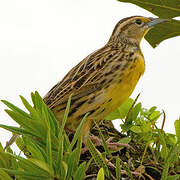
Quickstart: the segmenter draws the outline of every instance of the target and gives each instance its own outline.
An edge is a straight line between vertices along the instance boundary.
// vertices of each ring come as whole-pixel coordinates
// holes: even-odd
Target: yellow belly
[[[103,120],[106,116],[118,107],[127,100],[128,97],[130,96],[134,89],[139,79],[143,74],[145,69],[144,59],[141,55],[135,64],[137,65],[133,68],[132,69],[129,67],[125,70],[122,77],[121,76],[121,80],[119,79],[118,78],[117,83],[114,83],[105,91],[104,96],[104,100],[105,98],[107,103],[105,103],[101,104],[99,109],[92,117],[91,115],[87,121],[87,125],[84,127],[84,131],[81,132],[86,135],[88,127],[90,129],[92,124],[91,120],[96,120],[96,122]],[[99,103],[95,104],[96,107],[99,107]],[[111,99],[112,100],[108,102],[109,99]],[[105,110],[102,112],[103,108]]]
[[[102,102],[104,101],[107,103],[102,103],[97,111],[91,119],[95,119],[97,121],[103,120],[107,115],[113,111],[128,99],[128,98],[132,93],[139,79],[143,74],[145,69],[145,65],[143,55],[142,57],[140,54],[139,59],[136,60],[135,64],[133,64],[133,69],[131,64],[123,71],[123,75],[119,78],[117,76],[117,80],[113,83],[106,89],[105,90],[103,96],[101,96]],[[94,104],[94,106],[99,107],[99,106],[98,102],[97,104]],[[87,109],[90,108],[92,107],[87,107]],[[101,110],[105,109],[104,110],[104,111]]]
[[[124,74],[121,78],[121,82],[117,81],[117,83],[115,83],[111,86],[109,88],[106,94],[107,98],[110,98],[111,96],[112,100],[111,103],[109,105],[110,109],[113,110],[119,106],[124,102],[127,100],[127,99],[132,93],[139,79],[144,72],[145,68],[144,61],[143,57],[140,57],[137,62],[135,67],[133,69],[127,68],[127,70],[125,70]]]

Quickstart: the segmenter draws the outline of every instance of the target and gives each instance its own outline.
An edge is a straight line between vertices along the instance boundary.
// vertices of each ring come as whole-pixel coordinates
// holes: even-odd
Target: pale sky
[[[110,36],[114,27],[119,20],[125,17],[136,15],[151,17],[155,17],[154,15],[134,5],[125,3],[121,3],[115,0],[36,0],[7,0],[5,1],[0,1],[0,60],[1,64],[0,75],[0,80],[1,84],[0,91],[0,99],[5,99],[22,108],[23,107],[19,97],[21,94],[30,101],[30,92],[37,90],[43,96],[49,91],[51,87],[61,80],[66,73],[75,65],[92,52],[101,47],[106,43]],[[166,113],[166,119],[165,130],[169,132],[174,132],[174,122],[180,115],[180,86],[179,81],[180,73],[179,69],[180,65],[179,52],[180,37],[176,37],[162,42],[158,47],[153,49],[144,39],[141,44],[141,48],[145,58],[146,66],[146,70],[144,75],[139,82],[131,97],[135,98],[140,91],[141,93],[140,100],[147,109],[153,106],[157,106],[160,110],[164,109]],[[0,123],[8,125],[17,125],[8,116],[4,111],[5,106],[0,101]],[[6,131],[0,128],[0,141],[4,144],[12,135]],[[159,120],[159,125],[162,123]]]

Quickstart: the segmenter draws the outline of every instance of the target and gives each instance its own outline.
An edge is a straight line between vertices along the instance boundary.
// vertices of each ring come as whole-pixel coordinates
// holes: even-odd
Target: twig
[[[85,179],[95,177],[98,175],[96,174],[89,174],[91,175],[87,175],[85,178]]]
[[[144,159],[145,153],[146,155],[148,145],[146,144],[143,154],[140,164],[141,167]],[[142,174],[142,171],[140,171],[140,174]],[[138,179],[139,180],[140,180],[140,175]]]
[[[158,163],[157,160],[156,156],[152,147],[149,145],[149,149],[150,149],[153,156],[153,158],[155,162],[156,165]]]
[[[151,180],[154,180],[154,178],[153,178],[149,175],[146,173],[143,174],[146,176]]]
[[[127,114],[125,120],[126,123],[132,110],[140,95],[140,92],[135,99]]]
[[[164,124],[165,124],[166,116],[164,109],[163,112],[163,121],[161,127],[161,134],[163,132]]]

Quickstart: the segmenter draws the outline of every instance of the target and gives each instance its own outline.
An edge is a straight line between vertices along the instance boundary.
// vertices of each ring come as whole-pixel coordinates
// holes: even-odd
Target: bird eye
[[[137,19],[135,23],[139,25],[143,24],[142,23],[142,20],[141,19]]]

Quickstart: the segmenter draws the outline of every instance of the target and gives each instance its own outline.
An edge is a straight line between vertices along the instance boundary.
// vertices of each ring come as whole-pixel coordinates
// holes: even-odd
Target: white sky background
[[[37,90],[43,96],[75,65],[93,51],[103,46],[109,38],[116,23],[121,19],[128,16],[139,15],[150,17],[155,17],[154,15],[132,4],[121,3],[115,0],[49,0],[8,0],[4,1],[0,0],[0,99],[5,99],[22,108],[23,106],[18,95],[22,95],[30,101],[30,92]],[[179,69],[180,65],[179,52],[180,37],[176,37],[162,42],[158,47],[153,49],[144,39],[141,44],[142,51],[145,57],[146,65],[146,70],[144,75],[139,82],[131,97],[135,98],[140,91],[141,93],[140,100],[145,108],[149,108],[155,105],[161,110],[164,109],[166,113],[166,119],[165,130],[169,132],[174,132],[174,121],[180,116],[180,86],[179,81],[180,73]],[[9,118],[4,111],[5,106],[0,102],[0,124],[15,125],[15,122]],[[4,144],[12,135],[6,131],[0,128],[0,142]]]

